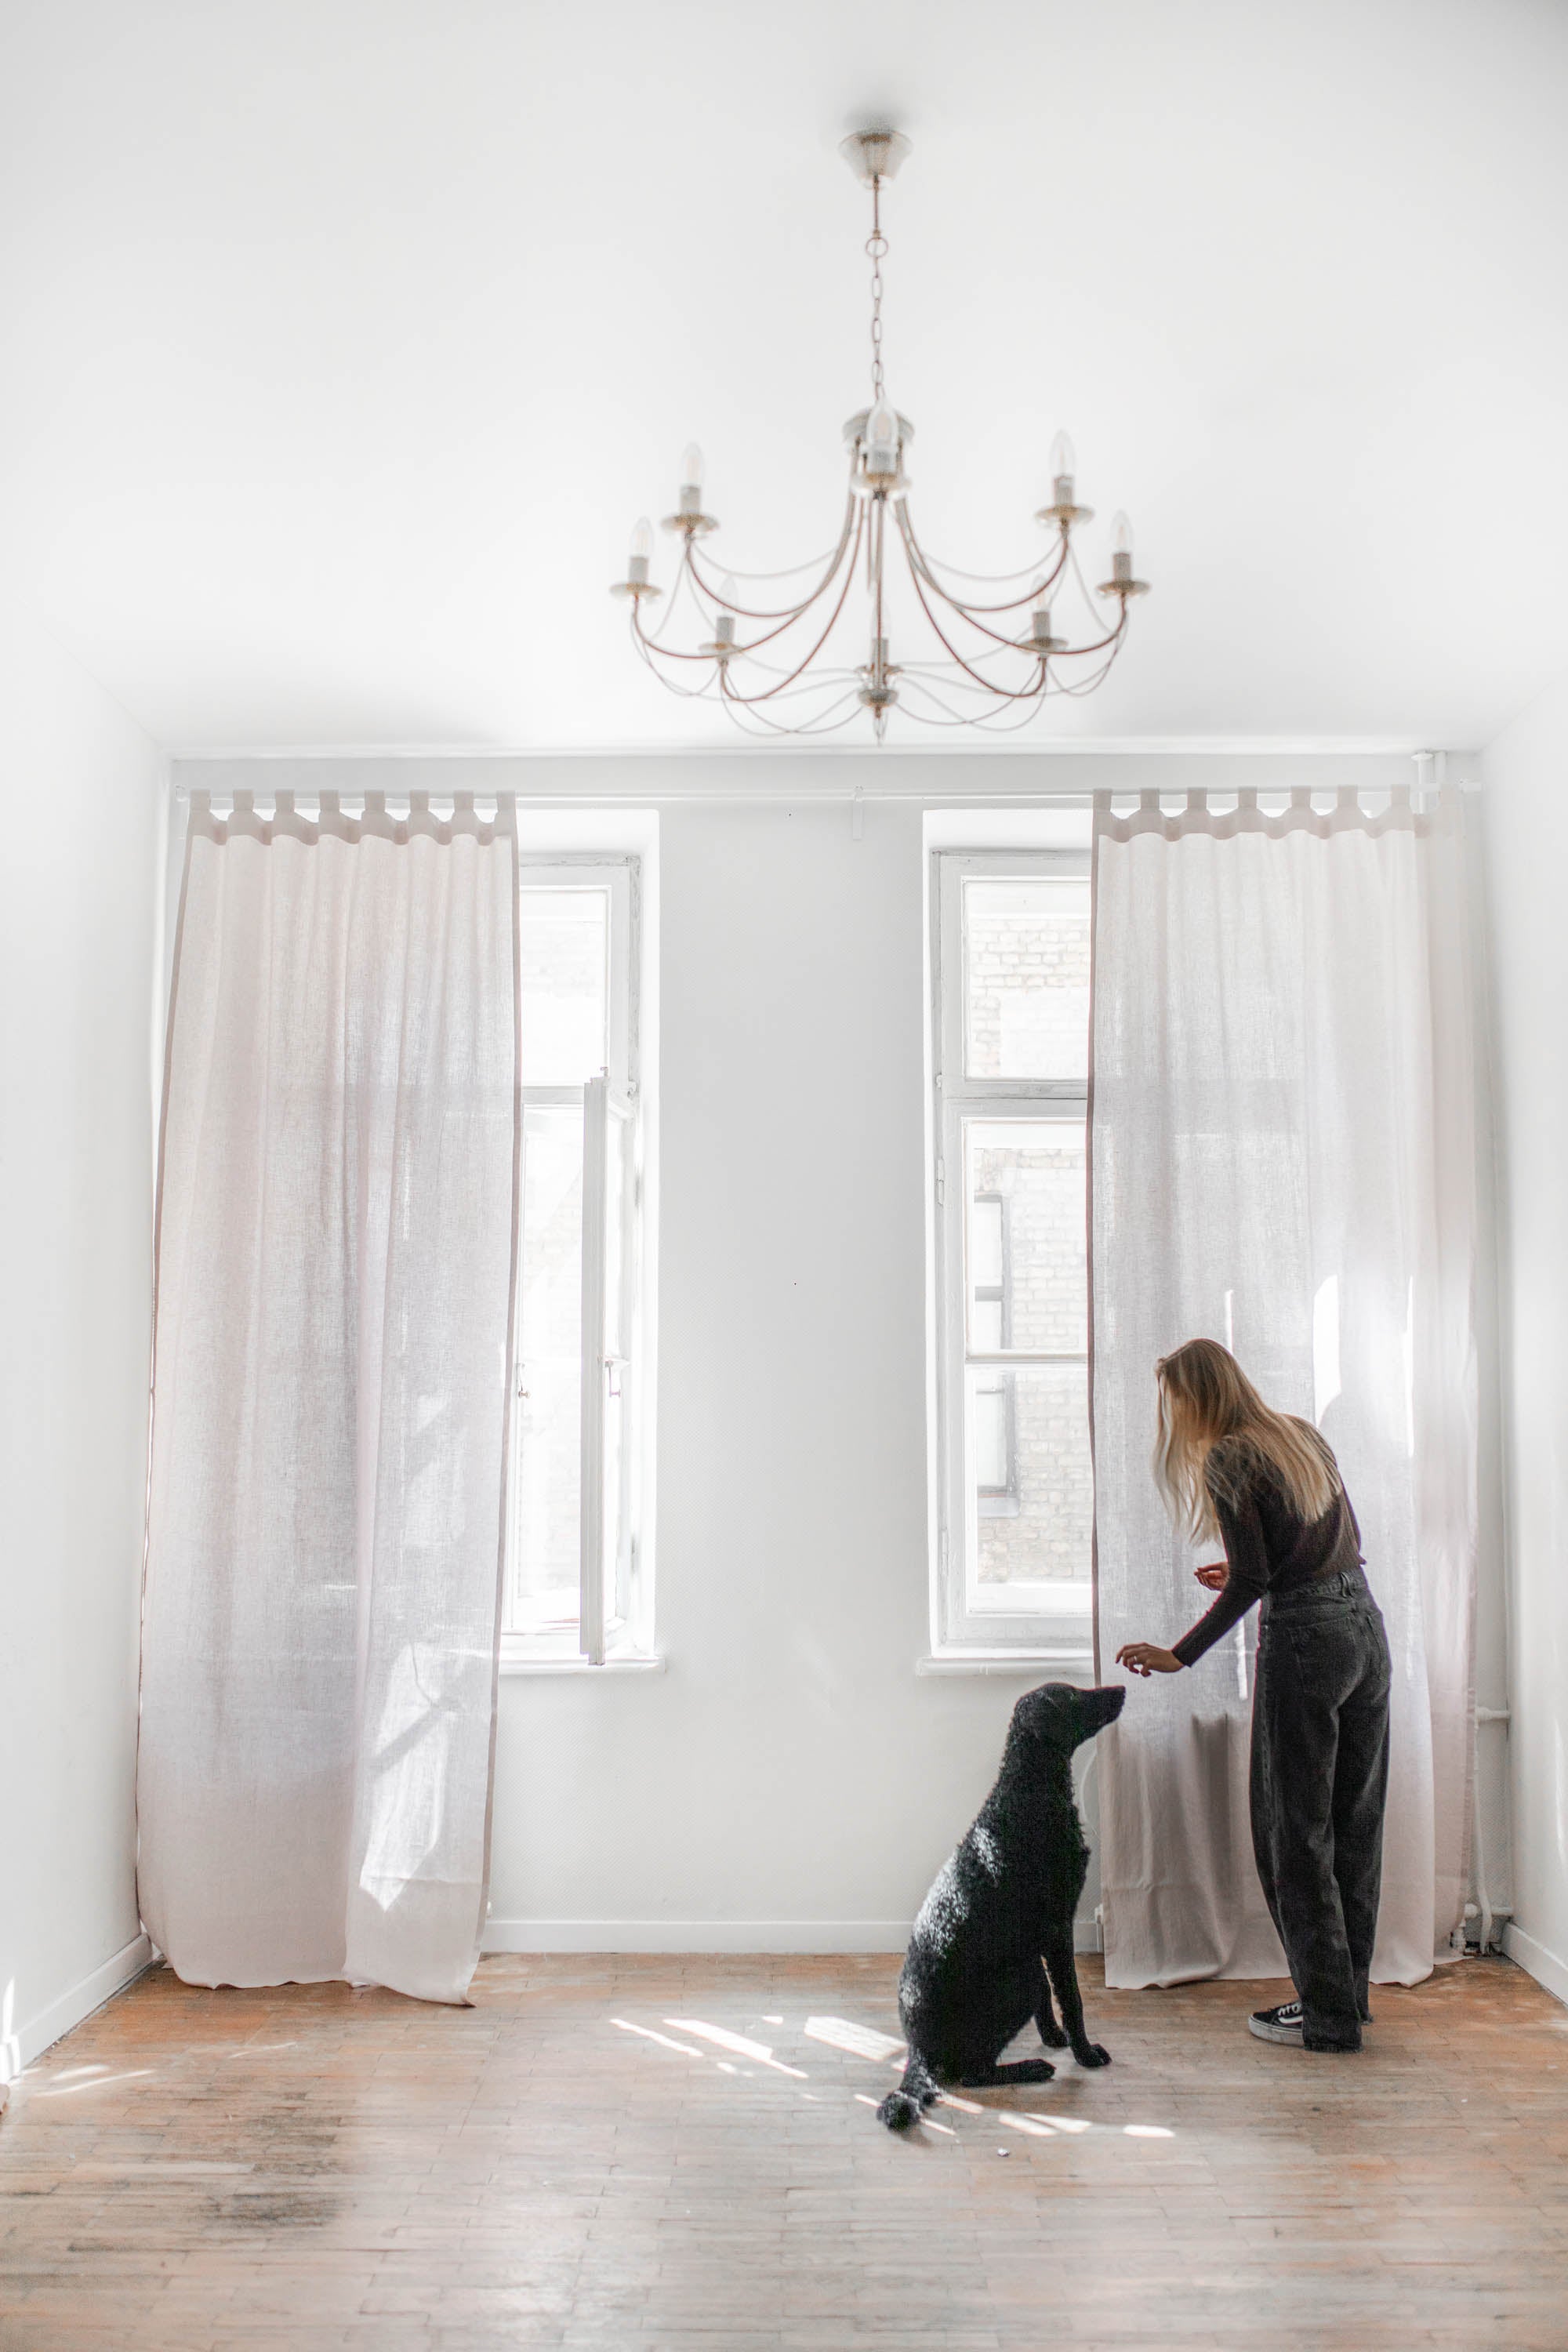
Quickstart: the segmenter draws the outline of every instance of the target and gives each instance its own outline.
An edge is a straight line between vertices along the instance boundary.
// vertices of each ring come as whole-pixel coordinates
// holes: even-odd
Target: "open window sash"
[[[635,1528],[635,1450],[631,1426],[637,1284],[637,1121],[634,1103],[601,1075],[584,1087],[582,1287],[582,1377],[580,1517],[580,1650],[588,1662],[603,1664],[609,1646],[627,1630],[630,1620]]]

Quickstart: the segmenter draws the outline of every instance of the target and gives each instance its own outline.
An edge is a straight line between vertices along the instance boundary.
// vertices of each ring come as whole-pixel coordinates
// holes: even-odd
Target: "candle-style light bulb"
[[[650,520],[645,516],[640,518],[635,526],[630,538],[627,577],[629,584],[647,585],[649,575],[649,566],[653,547],[653,530]]]
[[[683,454],[678,510],[680,517],[695,517],[702,514],[702,496],[704,478],[704,461],[700,447],[694,442],[688,445]]]
[[[721,610],[716,615],[716,642],[721,646],[731,646],[734,641],[735,615],[732,610]],[[739,593],[734,576],[726,574],[720,583],[719,599],[721,606],[733,606],[737,604]]]
[[[1053,486],[1054,501],[1058,505],[1071,506],[1075,501],[1076,457],[1070,436],[1064,431],[1058,431],[1052,443],[1049,464]]]
[[[1129,583],[1132,580],[1133,541],[1131,523],[1125,512],[1120,510],[1113,519],[1112,541],[1112,585]]]
[[[898,470],[899,434],[896,412],[884,394],[869,411],[866,426],[866,470],[868,475],[894,476]]]
[[[1051,613],[1048,598],[1049,593],[1042,576],[1037,576],[1034,583],[1034,600],[1031,616],[1031,638],[1033,644],[1043,651],[1050,650],[1051,630]]]

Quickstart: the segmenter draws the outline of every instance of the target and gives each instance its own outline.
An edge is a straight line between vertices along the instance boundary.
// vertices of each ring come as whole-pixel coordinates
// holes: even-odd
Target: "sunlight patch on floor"
[[[95,2091],[133,2080],[148,2078],[156,2072],[152,2069],[140,2069],[118,2074],[99,2075],[94,2079],[71,2083],[61,2087],[37,2093],[37,2098],[54,2098],[79,2095],[85,2091]]]
[[[693,2034],[737,2055],[798,2079],[807,2079],[804,2071],[774,2059],[771,2048],[746,2036],[697,2020],[668,2018],[663,2022],[679,2032]]]
[[[905,2047],[902,2042],[869,2027],[835,2017],[808,2017],[804,2030],[807,2037],[825,2042],[854,2055],[877,2060],[901,2056]]]
[[[642,2037],[670,2050],[693,2058],[702,2058],[704,2053],[689,2044],[679,2042],[655,2030],[617,2018],[612,2018],[609,2021],[619,2029]]]

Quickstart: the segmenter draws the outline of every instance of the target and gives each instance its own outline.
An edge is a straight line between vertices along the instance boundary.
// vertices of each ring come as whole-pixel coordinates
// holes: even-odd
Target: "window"
[[[642,1110],[638,1041],[639,865],[635,858],[607,857],[524,859],[521,864],[520,941],[522,1137],[510,1530],[503,1629],[512,1659],[604,1659],[647,1650],[651,1634],[639,1528],[644,1340],[642,1306]]]
[[[934,852],[931,892],[938,1497],[933,1639],[938,1652],[1027,1650],[1079,1656],[1089,1649],[1092,1486],[1089,1436],[1086,1154],[1090,907],[1086,856],[1077,851]]]

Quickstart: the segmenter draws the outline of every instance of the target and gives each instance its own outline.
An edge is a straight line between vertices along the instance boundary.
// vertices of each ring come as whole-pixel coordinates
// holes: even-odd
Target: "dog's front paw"
[[[1111,2063],[1110,2054],[1103,2046],[1097,2043],[1087,2043],[1074,2050],[1075,2062],[1082,2068],[1099,2068]]]
[[[1066,2048],[1068,2044],[1069,2037],[1061,2027],[1053,2023],[1049,2027],[1042,2025],[1038,2027],[1039,2038],[1044,2045],[1050,2048]]]

